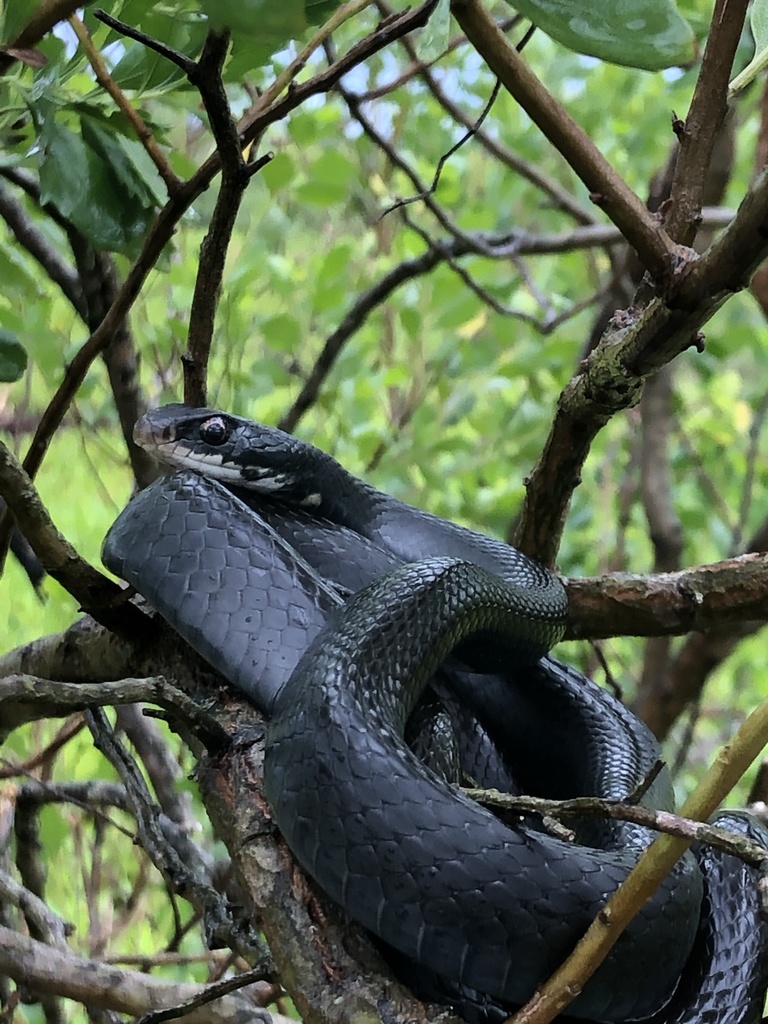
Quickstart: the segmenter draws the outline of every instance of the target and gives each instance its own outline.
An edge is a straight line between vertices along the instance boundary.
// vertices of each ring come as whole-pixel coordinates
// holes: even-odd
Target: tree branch
[[[580,481],[581,469],[595,436],[614,414],[635,404],[640,398],[645,377],[657,371],[690,346],[703,344],[696,333],[733,294],[743,288],[760,262],[768,255],[768,170],[763,171],[743,200],[732,223],[695,263],[687,265],[670,285],[667,297],[653,299],[645,308],[617,315],[601,341],[560,395],[556,415],[541,455],[527,482],[527,493],[514,545],[550,565],[555,558],[572,492]]]
[[[78,276],[74,269],[36,226],[23,207],[4,187],[0,184],[0,214],[20,246],[34,258],[48,277],[58,286],[62,293],[84,321],[86,316],[85,302]]]
[[[548,1024],[578,994],[611,949],[633,916],[653,894],[679,858],[686,852],[692,839],[663,834],[645,851],[625,881],[605,905],[573,952],[558,970],[540,988],[527,1005],[510,1019],[510,1024]],[[681,817],[704,821],[711,815],[739,781],[762,750],[768,733],[768,701],[765,701],[746,719],[729,744],[721,750],[716,760],[684,805],[680,813]]]
[[[581,797],[559,800],[523,795],[518,796],[492,789],[465,788],[461,791],[471,799],[487,807],[517,816],[523,815],[567,820],[571,818],[588,819],[609,819],[633,823],[664,834],[678,837],[693,842],[701,842],[759,868],[768,867],[768,850],[760,844],[726,829],[667,811],[619,800],[594,797]]]
[[[566,639],[590,638],[595,639],[616,636],[663,636],[724,629],[737,624],[768,621],[768,554],[754,553],[720,562],[675,572],[643,576],[626,573],[612,573],[601,576],[565,580],[569,603],[569,627]]]
[[[242,153],[237,129],[232,119],[221,73],[229,47],[229,33],[208,32],[201,56],[189,78],[198,88],[205,107],[221,161],[221,181],[211,221],[202,244],[190,314],[187,352],[182,357],[184,373],[184,400],[189,406],[205,406],[207,402],[207,370],[218,302],[220,295],[227,253],[236,217],[250,178]]]
[[[430,71],[428,63],[419,60],[417,48],[411,39],[404,37],[402,41],[403,48],[413,62],[410,74],[416,74],[425,84],[435,99],[453,119],[467,129],[474,129],[474,137],[483,148],[502,164],[528,181],[541,191],[553,205],[570,215],[580,225],[592,225],[595,221],[594,213],[583,206],[560,182],[546,174],[540,166],[525,160],[517,153],[491,134],[476,125],[476,120],[468,115],[448,94],[440,85],[437,76]],[[393,13],[391,6],[383,0],[378,0],[377,5],[382,14],[388,17]],[[375,98],[370,91],[362,98],[366,100]]]

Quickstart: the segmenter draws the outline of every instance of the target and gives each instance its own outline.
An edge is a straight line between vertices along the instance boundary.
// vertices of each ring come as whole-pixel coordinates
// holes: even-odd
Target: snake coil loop
[[[279,827],[300,863],[347,912],[393,949],[420,995],[452,1002],[470,1019],[493,1019],[526,1000],[569,951],[609,894],[618,887],[651,837],[645,829],[613,822],[579,826],[577,843],[564,843],[528,822],[507,826],[423,766],[402,739],[410,715],[435,672],[455,717],[465,721],[464,772],[506,785],[512,761],[526,790],[549,796],[598,795],[621,798],[634,791],[659,754],[648,730],[608,694],[576,672],[544,655],[563,632],[564,592],[556,577],[505,545],[407,506],[352,477],[327,455],[283,433],[220,412],[169,405],[137,423],[136,440],[179,470],[136,496],[104,541],[104,563],[136,587],[196,649],[270,716],[264,785]],[[632,923],[569,1010],[569,1015],[600,1021],[648,1020],[652,1024],[751,1024],[758,1021],[768,979],[768,927],[761,917],[753,869],[714,850],[686,856]],[[733,814],[718,822],[766,843],[766,835],[751,818]],[[661,777],[644,799],[665,807],[672,798],[667,778]],[[455,649],[464,663],[445,659]]]

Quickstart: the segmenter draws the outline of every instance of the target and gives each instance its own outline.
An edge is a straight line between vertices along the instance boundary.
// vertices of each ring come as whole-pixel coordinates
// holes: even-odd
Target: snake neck
[[[294,443],[292,455],[294,466],[292,472],[286,473],[279,489],[264,492],[279,503],[297,506],[307,510],[315,517],[346,528],[372,539],[365,527],[373,520],[380,496],[379,492],[350,473],[327,453],[308,445]],[[255,490],[259,489],[259,481],[255,480],[250,486]],[[248,481],[248,471],[246,467],[243,471],[244,481]]]
[[[540,657],[552,642],[552,625],[532,619],[521,592],[478,566],[452,558],[438,558],[402,567],[358,593],[347,605],[341,620],[319,635],[305,655],[279,699],[279,710],[292,704],[298,692],[309,692],[330,706],[352,703],[366,715],[376,706],[382,708],[385,723],[401,732],[430,677],[447,655],[466,639],[483,635],[493,639],[511,663],[528,663]],[[317,679],[325,680],[322,686],[314,685]]]

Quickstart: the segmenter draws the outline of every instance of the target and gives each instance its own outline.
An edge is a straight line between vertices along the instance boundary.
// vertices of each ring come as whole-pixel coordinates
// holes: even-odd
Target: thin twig
[[[429,195],[434,195],[438,188],[443,169],[449,159],[477,134],[490,112],[498,96],[501,84],[497,78],[490,95],[477,119],[467,127],[466,132],[445,152],[440,157],[437,163],[431,184],[426,191],[417,194],[397,201],[384,211],[380,216],[383,217],[402,207],[406,206],[424,199]]]
[[[693,842],[705,843],[758,868],[768,866],[768,850],[763,846],[727,829],[668,811],[642,806],[632,802],[594,797],[582,797],[560,800],[528,796],[511,795],[494,789],[467,788],[462,790],[468,797],[484,806],[514,815],[529,815],[543,818],[550,817],[557,820],[573,818],[588,819],[609,819],[627,822],[643,826],[663,834],[677,837]]]
[[[195,61],[184,54],[109,14],[102,9],[96,8],[93,12],[94,16],[112,29],[155,52],[181,69],[188,77],[194,73],[196,65]]]
[[[98,83],[111,97],[132,126],[139,141],[152,161],[165,184],[170,195],[180,187],[181,181],[174,172],[161,148],[156,141],[151,130],[117,84],[111,75],[85,24],[77,14],[70,16],[69,22],[88,59]]]

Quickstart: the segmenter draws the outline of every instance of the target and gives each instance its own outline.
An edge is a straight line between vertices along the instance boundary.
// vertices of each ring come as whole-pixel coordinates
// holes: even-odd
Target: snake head
[[[133,437],[136,443],[153,454],[160,461],[176,469],[191,469],[231,487],[242,488],[275,498],[288,504],[318,509],[323,503],[323,488],[327,486],[328,465],[341,469],[330,456],[283,431],[213,409],[192,407],[181,404],[171,404],[145,414],[136,424]]]

